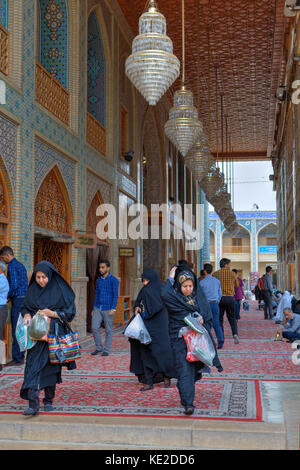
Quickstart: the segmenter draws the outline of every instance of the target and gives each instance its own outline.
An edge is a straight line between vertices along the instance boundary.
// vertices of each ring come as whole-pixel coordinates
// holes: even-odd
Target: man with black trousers
[[[272,267],[267,265],[266,269],[266,273],[263,277],[263,283],[262,296],[264,303],[264,319],[272,319],[273,317],[273,306],[272,302],[273,294],[273,285],[271,275],[272,277]]]
[[[239,287],[239,284],[234,272],[231,271],[230,266],[231,260],[226,258],[222,258],[220,262],[220,270],[214,272],[213,276],[219,280],[221,284],[222,294],[219,306],[220,308],[220,324],[224,334],[223,319],[225,311],[231,328],[234,341],[235,345],[239,343],[237,323],[235,316],[235,299],[234,295],[235,291],[235,287]]]

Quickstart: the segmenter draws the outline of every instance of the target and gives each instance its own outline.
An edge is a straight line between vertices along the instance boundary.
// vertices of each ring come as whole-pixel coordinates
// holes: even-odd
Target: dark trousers
[[[282,335],[283,337],[292,341],[294,341],[300,339],[300,334],[295,332],[283,331]]]
[[[174,351],[175,365],[178,379],[177,380],[177,387],[180,395],[181,401],[182,406],[187,407],[194,407],[195,389],[195,382],[197,378],[197,369],[199,366],[199,362],[188,362],[186,359],[187,351],[187,347],[184,338],[178,338],[172,346]]]
[[[232,331],[232,335],[236,335],[238,334],[237,323],[235,316],[235,301],[234,296],[222,296],[219,306],[220,306],[220,322],[223,333],[224,334],[223,320],[224,314],[226,311],[227,318],[230,325]]]
[[[39,395],[41,390],[33,389],[29,389],[28,392],[29,407],[37,411],[39,410],[40,401],[39,399]],[[53,400],[55,395],[56,387],[54,384],[53,386],[49,386],[44,388],[45,397],[44,397],[43,401],[44,405],[48,404],[52,404],[52,400]]]
[[[235,317],[236,319],[240,319],[240,314],[241,304],[241,300],[235,300]]]
[[[216,302],[209,302],[210,307],[211,309],[213,320],[213,326],[218,342],[219,346],[223,344],[224,342],[224,336],[220,323],[220,313],[219,304]]]
[[[18,362],[22,362],[24,359],[25,354],[24,352],[20,352],[20,349],[15,335],[16,327],[21,308],[23,304],[24,300],[24,297],[16,297],[12,299],[11,319],[12,333],[12,340],[13,338],[12,347],[12,357],[14,361]]]
[[[8,311],[7,312],[7,307],[5,304],[4,306],[0,306],[0,341],[3,341],[4,337],[4,331],[7,317]]]
[[[273,318],[273,310],[272,297],[269,291],[263,290],[262,293],[263,300],[264,302],[264,318],[268,318],[268,314],[269,316],[269,318]]]

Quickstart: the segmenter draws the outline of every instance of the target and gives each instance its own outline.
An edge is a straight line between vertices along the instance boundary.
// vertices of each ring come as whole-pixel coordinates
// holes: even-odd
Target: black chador
[[[141,289],[135,303],[134,308],[139,307],[141,315],[146,327],[150,334],[152,341],[149,345],[142,345],[139,341],[129,338],[131,350],[130,372],[134,373],[138,378],[140,382],[147,385],[142,390],[151,388],[153,384],[164,380],[165,386],[169,386],[170,382],[169,378],[175,377],[175,371],[173,363],[173,358],[169,335],[168,324],[168,313],[161,298],[161,292],[162,284],[157,274],[153,270],[149,269],[142,274],[142,280],[149,280],[148,284]]]
[[[33,317],[38,310],[49,309],[56,312],[62,320],[68,322],[72,321],[76,313],[75,302],[75,295],[72,289],[52,264],[46,261],[42,261],[36,265],[25,297],[23,306],[21,310],[22,315],[29,314]],[[24,381],[20,393],[21,398],[32,401],[38,410],[38,390],[45,389],[50,396],[49,401],[52,401],[55,391],[55,385],[61,382],[61,365],[50,364],[49,359],[49,354],[48,343],[44,341],[37,341],[34,347],[28,350],[24,375]],[[55,318],[51,318],[49,334],[55,334],[55,324],[57,321],[59,325],[58,332],[60,336],[66,334],[62,322]],[[43,272],[48,279],[48,282],[45,287],[41,287],[36,281],[36,272]],[[75,361],[68,362],[68,369],[72,369],[76,367]]]
[[[203,325],[209,333],[214,345],[215,344],[210,332],[212,325],[212,314],[206,297],[195,275],[185,267],[185,270],[177,269],[174,279],[169,278],[164,285],[162,292],[162,298],[168,310],[169,316],[169,327],[171,343],[175,359],[175,366],[178,379],[177,384],[181,399],[181,404],[187,409],[194,409],[195,382],[201,379],[202,373],[206,367],[201,361],[192,362],[188,362],[186,358],[187,354],[187,347],[184,337],[178,337],[181,328],[187,326],[183,318],[194,312],[198,312],[202,316],[204,321]],[[189,296],[185,296],[181,291],[181,285],[188,280],[192,280],[194,288],[193,293]],[[221,372],[223,370],[216,351],[216,355],[212,364]]]

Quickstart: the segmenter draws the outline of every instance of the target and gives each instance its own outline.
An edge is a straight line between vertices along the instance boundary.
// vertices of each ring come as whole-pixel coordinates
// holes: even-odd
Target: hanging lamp
[[[173,54],[173,44],[170,38],[166,34],[166,19],[158,10],[155,0],[151,0],[147,2],[148,10],[142,14],[139,20],[139,35],[134,38],[132,46],[132,53],[127,59],[125,65],[125,71],[127,76],[144,97],[151,106],[155,106],[162,96],[178,77],[180,73],[180,62],[177,57]]]
[[[170,109],[169,118],[165,125],[165,133],[169,139],[183,156],[185,157],[189,150],[197,140],[203,128],[201,121],[198,118],[198,112],[193,103],[193,93],[185,88],[185,27],[184,4],[184,0],[182,0],[182,82],[180,90],[176,91],[174,95],[174,106]]]

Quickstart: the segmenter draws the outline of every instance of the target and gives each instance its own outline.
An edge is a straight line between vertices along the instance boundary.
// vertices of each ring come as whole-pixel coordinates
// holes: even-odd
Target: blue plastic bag
[[[28,324],[24,324],[24,320],[22,315],[20,313],[18,320],[16,328],[16,338],[21,352],[23,352],[27,350],[32,348],[36,343],[37,342],[30,339],[29,332],[29,322]]]

